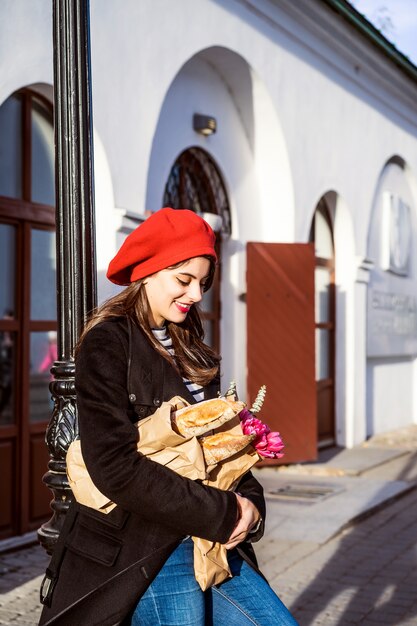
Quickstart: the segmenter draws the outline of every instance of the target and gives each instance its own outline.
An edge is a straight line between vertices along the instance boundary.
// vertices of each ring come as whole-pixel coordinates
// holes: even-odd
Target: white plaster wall
[[[334,190],[350,210],[355,254],[358,259],[365,259],[373,199],[383,165],[396,153],[407,163],[411,176],[417,173],[417,87],[366,42],[361,41],[320,0],[180,0],[174,4],[169,0],[124,0],[122,9],[119,0],[91,0],[91,14],[94,117],[96,132],[100,139],[96,165],[98,242],[99,272],[103,270],[116,245],[117,210],[140,213],[158,197],[174,154],[199,141],[190,130],[191,97],[201,106],[209,103],[232,128],[220,127],[217,135],[204,144],[219,165],[229,190],[234,223],[233,237],[227,247],[223,336],[234,337],[226,361],[230,372],[239,367],[244,379],[244,306],[236,296],[245,289],[243,243],[257,238],[272,241],[306,241],[317,200],[329,189]],[[52,83],[51,0],[2,0],[0,27],[0,102],[18,88],[35,83]],[[357,292],[353,307],[347,309],[345,320],[350,329],[364,326],[362,277],[359,282],[346,281],[345,288]],[[351,424],[345,424],[345,441],[354,441],[364,418],[348,407],[355,390],[345,387],[344,414]],[[242,87],[239,72],[233,82],[234,68],[231,58],[208,56],[204,51],[215,48],[231,51],[246,63],[249,72]],[[342,362],[355,372],[364,365],[358,350]],[[161,170],[149,169],[155,145],[161,158]],[[198,55],[199,64],[181,74],[181,69]],[[249,84],[252,94],[250,107],[242,98]],[[172,94],[174,109],[165,108]]]
[[[39,0],[29,3],[24,0],[2,0],[0,8],[0,103],[17,90],[35,83],[53,84],[52,52],[52,4],[47,0]]]
[[[181,67],[200,51],[215,45],[230,49],[246,60],[272,98],[283,132],[294,182],[294,202],[297,210],[295,239],[304,241],[307,235],[311,213],[317,199],[328,189],[335,189],[352,209],[359,253],[364,252],[373,193],[382,166],[393,153],[401,155],[413,171],[417,171],[416,138],[416,113],[400,96],[390,99],[378,71],[380,63],[388,81],[392,68],[370,48],[345,32],[339,41],[332,41],[330,36],[321,37],[328,22],[334,26],[336,38],[341,22],[323,8],[323,24],[309,22],[309,12],[322,3],[301,1],[295,5],[287,1],[268,3],[263,1],[242,3],[237,0],[181,0],[174,8],[169,0],[124,0],[122,11],[117,0],[91,0],[91,16],[94,104],[95,121],[112,174],[116,206],[143,213],[146,195],[147,168],[160,112],[168,90]],[[3,0],[2,10],[8,19],[1,21],[1,72],[0,95],[8,95],[18,87],[36,82],[52,82],[51,7],[49,0]],[[371,59],[376,70],[366,63]]]
[[[241,3],[204,0],[182,0],[175,8],[175,20],[171,3],[165,0],[134,2],[125,0],[124,11],[117,11],[115,0],[92,0],[92,28],[95,111],[97,127],[104,127],[103,144],[111,147],[110,165],[115,175],[116,205],[141,212],[144,205],[146,170],[159,113],[167,91],[179,69],[199,51],[217,45],[233,50],[245,59],[266,87],[275,105],[289,151],[291,168],[294,173],[297,214],[297,238],[306,238],[306,221],[315,199],[327,189],[336,189],[362,219],[354,226],[363,247],[366,240],[366,221],[376,181],[382,165],[391,154],[401,152],[407,161],[416,161],[413,138],[409,136],[409,124],[370,93],[372,86],[368,77],[355,70],[353,62],[336,53],[329,54],[328,39],[322,41],[303,31],[302,25],[305,21],[301,11],[298,23],[286,13],[288,3],[283,1],[284,12],[278,6],[270,8],[274,22],[262,19]],[[109,47],[109,23],[112,43]]]
[[[369,435],[381,433],[403,427],[413,422],[415,397],[414,388],[414,374],[413,361],[409,359],[370,359],[368,363],[367,373],[368,409],[368,422],[367,426]]]
[[[114,285],[107,280],[106,274],[109,263],[117,251],[117,242],[115,234],[120,225],[120,216],[115,207],[112,178],[106,154],[99,135],[95,130],[94,135],[94,175],[96,238],[97,291],[98,303],[102,302],[114,294],[116,290]]]
[[[124,11],[117,11],[115,0],[92,0],[92,27],[95,115],[114,177],[116,206],[142,212],[145,204],[147,167],[160,111],[167,92],[180,68],[198,52],[215,45],[233,50],[247,61],[272,98],[283,132],[294,182],[294,202],[297,209],[295,239],[306,241],[312,209],[316,200],[328,189],[335,189],[352,209],[358,253],[365,253],[370,209],[376,183],[383,164],[394,153],[401,154],[413,169],[417,168],[415,145],[416,112],[399,101],[392,104],[380,80],[378,69],[368,68],[354,37],[345,35],[346,48],[329,49],[330,36],[321,37],[327,24],[307,24],[308,8],[305,2],[297,3],[297,8],[285,1],[275,3],[253,2],[265,14],[265,18],[250,9],[249,3],[202,0],[182,0],[175,8],[166,0],[134,2],[125,0]],[[376,65],[377,54],[367,49],[367,54]],[[175,124],[181,124],[181,118],[175,116]]]
[[[284,0],[274,5],[261,2],[248,3],[201,0],[183,0],[176,5],[174,25],[171,4],[162,0],[125,3],[123,12],[117,10],[115,0],[92,0],[94,102],[96,123],[102,132],[103,141],[114,177],[114,187],[117,206],[142,213],[145,203],[147,166],[160,112],[167,92],[180,68],[200,51],[215,45],[230,49],[245,59],[271,97],[282,129],[294,185],[294,203],[296,207],[295,240],[306,240],[316,200],[328,189],[335,189],[352,209],[357,252],[365,256],[368,225],[375,186],[383,164],[391,154],[400,153],[413,169],[417,167],[415,145],[416,113],[388,93],[380,80],[377,54],[369,49],[366,56],[354,36],[345,34],[346,48],[330,40],[325,30],[328,23],[308,23],[310,7],[321,3],[299,2],[296,7]],[[182,114],[173,116],[173,132],[185,122],[186,108]],[[265,11],[265,19],[251,9],[250,3]],[[108,46],[110,22],[112,45]],[[367,56],[372,60],[373,66],[367,67]]]

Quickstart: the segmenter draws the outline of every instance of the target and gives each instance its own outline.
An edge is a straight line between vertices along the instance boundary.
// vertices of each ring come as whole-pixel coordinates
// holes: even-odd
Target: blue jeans
[[[236,550],[231,551],[228,556],[233,577],[203,593],[194,577],[193,560],[193,544],[190,538],[180,544],[166,562],[139,602],[132,617],[131,626],[244,626],[248,625],[265,626],[298,626],[296,621],[266,581],[242,559]]]

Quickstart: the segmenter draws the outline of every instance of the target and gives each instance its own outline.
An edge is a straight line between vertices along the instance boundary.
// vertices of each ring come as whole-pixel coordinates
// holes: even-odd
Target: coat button
[[[153,401],[153,403],[155,406],[159,406],[161,404],[161,400],[157,398],[156,397]]]
[[[136,401],[136,395],[134,394],[129,394],[129,401],[132,403]]]

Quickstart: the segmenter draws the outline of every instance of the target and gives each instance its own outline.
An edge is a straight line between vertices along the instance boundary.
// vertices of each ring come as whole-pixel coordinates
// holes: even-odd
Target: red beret
[[[215,243],[215,235],[208,223],[194,212],[186,209],[174,209],[167,207],[159,210],[149,217],[127,237],[116,255],[110,263],[107,273],[107,278],[115,284],[126,285],[183,261],[199,256],[210,256],[215,260],[217,259],[214,247]]]

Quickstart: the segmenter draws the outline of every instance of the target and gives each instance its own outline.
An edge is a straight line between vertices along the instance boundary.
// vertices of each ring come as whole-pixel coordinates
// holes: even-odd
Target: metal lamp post
[[[51,370],[54,378],[50,385],[54,406],[52,417],[46,433],[46,441],[51,456],[43,481],[53,492],[52,508],[53,516],[38,531],[38,539],[48,553],[52,553],[72,497],[66,474],[66,454],[68,447],[78,434],[75,399],[75,376],[74,349],[88,315],[96,307],[96,284],[93,173],[93,151],[89,19],[89,0],[53,0],[54,96],[55,159],[57,251],[58,356]]]

